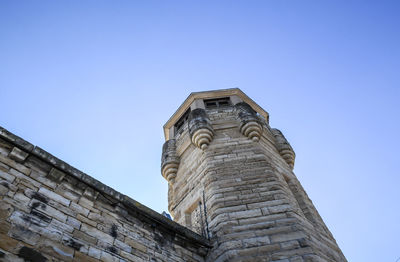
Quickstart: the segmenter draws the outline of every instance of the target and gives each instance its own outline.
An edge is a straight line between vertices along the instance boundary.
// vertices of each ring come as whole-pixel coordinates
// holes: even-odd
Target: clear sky
[[[350,262],[395,262],[400,256],[400,178],[399,174],[400,126],[400,1],[388,1],[149,1],[2,1],[0,5],[0,125],[119,191],[160,212],[167,209],[167,184],[160,174],[160,154],[164,140],[162,126],[191,92],[234,87],[238,87],[270,113],[270,126],[281,129],[297,153],[295,172]]]

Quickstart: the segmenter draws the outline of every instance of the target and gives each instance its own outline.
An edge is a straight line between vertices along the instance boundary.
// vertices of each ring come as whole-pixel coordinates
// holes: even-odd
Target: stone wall
[[[176,152],[180,159],[180,164],[174,181],[169,183],[169,209],[175,221],[183,225],[201,224],[205,227],[201,230],[192,228],[210,239],[213,246],[205,261],[260,261],[299,262],[312,261],[327,262],[346,261],[336,242],[292,171],[294,160],[294,152],[282,134],[278,130],[273,131],[262,118],[252,122],[262,125],[261,137],[254,139],[242,132],[234,106],[216,109],[206,110],[214,132],[212,142],[203,150],[191,142],[188,129],[176,136]],[[204,217],[197,218],[203,221],[192,221],[197,217],[192,215],[197,209],[203,210]],[[254,114],[249,116],[255,118]]]
[[[110,188],[37,147],[10,133],[0,127],[0,261],[203,261],[210,243],[202,237],[122,194]]]

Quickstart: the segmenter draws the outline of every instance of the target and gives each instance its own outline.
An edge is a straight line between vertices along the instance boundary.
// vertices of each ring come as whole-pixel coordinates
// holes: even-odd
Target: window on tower
[[[224,107],[229,106],[231,105],[230,98],[228,97],[223,97],[225,98],[209,99],[204,100],[205,107],[208,109],[211,109]]]
[[[206,236],[206,233],[205,216],[203,212],[203,208],[204,208],[202,203],[200,200],[196,200],[189,208],[189,209],[185,211],[185,221],[186,227],[187,227],[193,231],[203,236]]]
[[[184,124],[187,123],[190,111],[190,107],[181,117],[175,124],[175,133],[176,135],[182,133],[182,132],[184,128]]]

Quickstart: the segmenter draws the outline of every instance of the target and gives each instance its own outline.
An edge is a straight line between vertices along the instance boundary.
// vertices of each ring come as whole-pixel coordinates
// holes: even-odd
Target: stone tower
[[[295,154],[291,146],[279,130],[269,127],[269,114],[259,106],[239,89],[232,89],[192,93],[183,103],[164,126],[164,130],[166,141],[163,147],[161,171],[169,186],[168,207],[175,221],[193,230],[211,241],[212,246],[207,255],[206,261],[273,261],[290,262],[313,261],[347,261],[338,246],[336,242],[293,172]]]

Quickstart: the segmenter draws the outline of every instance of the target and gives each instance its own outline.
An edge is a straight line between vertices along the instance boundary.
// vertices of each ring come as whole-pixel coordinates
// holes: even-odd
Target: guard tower
[[[207,256],[207,261],[279,261],[290,262],[313,261],[346,261],[334,238],[324,223],[293,172],[295,154],[291,146],[280,131],[269,126],[269,114],[239,89],[230,89],[191,93],[163,127],[166,141],[163,147],[161,171],[169,186],[168,207],[175,221],[210,239],[213,246]]]

